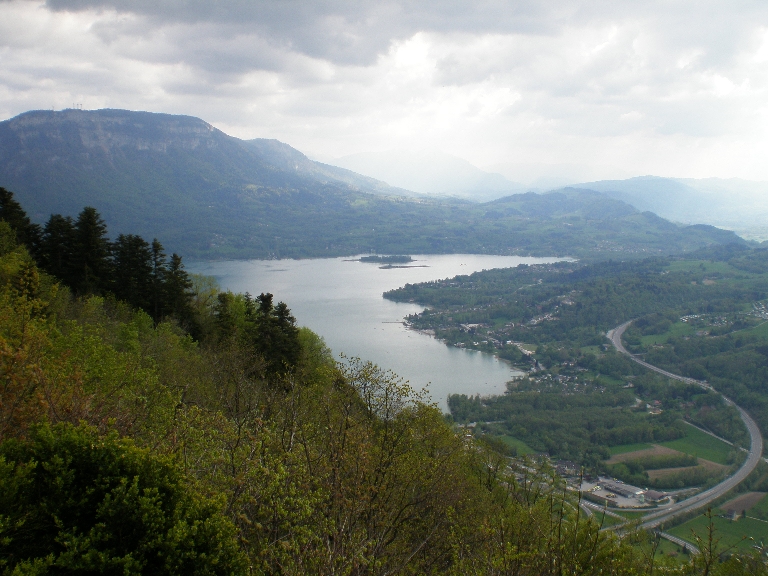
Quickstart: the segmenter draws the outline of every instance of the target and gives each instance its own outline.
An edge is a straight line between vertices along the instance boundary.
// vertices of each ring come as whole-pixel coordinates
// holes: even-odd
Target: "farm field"
[[[596,355],[602,354],[603,350],[600,346],[593,345],[589,345],[587,346],[582,346],[580,349],[583,354],[588,354],[588,353]]]
[[[652,479],[661,478],[675,474],[682,471],[691,470],[691,468],[704,469],[713,476],[720,474],[727,470],[727,466],[719,464],[703,459],[699,458],[699,465],[695,467],[682,467],[653,470],[647,470],[648,477]]]
[[[751,510],[763,500],[766,494],[765,492],[748,492],[737,497],[723,504],[720,508],[729,514],[733,513],[740,514],[746,510],[748,514]]]
[[[693,271],[700,272],[704,274],[708,274],[717,273],[725,275],[738,275],[743,273],[734,268],[729,264],[725,262],[719,261],[714,262],[701,260],[681,260],[668,264],[667,269],[671,272],[679,272],[683,271],[688,272]]]
[[[659,445],[692,455],[720,464],[728,465],[728,456],[734,448],[712,436],[692,427],[688,427],[689,429],[684,438],[661,443]]]
[[[696,332],[695,328],[688,323],[682,322],[677,322],[672,325],[668,331],[663,334],[646,335],[641,337],[641,342],[644,347],[655,345],[665,344],[669,338],[690,335]]]
[[[665,539],[661,539],[658,547],[656,551],[656,558],[659,560],[672,558],[675,563],[681,563],[689,561],[690,556],[682,551],[681,547]]]
[[[628,453],[651,449],[653,448],[653,445],[645,443],[637,443],[635,444],[629,444],[623,445],[613,446],[609,448],[610,453],[612,456],[611,460],[613,460],[613,456]]]
[[[521,348],[528,351],[528,352],[535,353],[536,350],[538,346],[536,344],[532,344],[520,343],[519,346]]]
[[[748,515],[764,520],[768,520],[768,498],[763,498],[753,505],[751,509],[748,510]]]
[[[768,340],[768,321],[759,324],[753,327],[745,329],[741,332],[745,334],[753,335],[764,340]]]
[[[679,455],[684,454],[677,450],[656,444],[652,445],[645,444],[626,445],[642,447],[632,451],[614,453],[607,463],[609,464],[642,458],[655,456],[674,455]]]
[[[526,444],[522,441],[518,439],[508,435],[497,436],[505,444],[511,448],[515,449],[518,455],[526,455],[535,454],[536,452]]]
[[[714,535],[715,539],[719,539],[719,548],[724,549],[732,547],[739,550],[746,551],[751,550],[754,543],[768,542],[768,522],[749,518],[741,518],[735,521],[714,515],[723,513],[722,509],[714,509],[712,521],[715,530]],[[667,530],[667,532],[696,544],[695,534],[703,539],[707,538],[709,522],[705,516],[701,515],[683,524]]]

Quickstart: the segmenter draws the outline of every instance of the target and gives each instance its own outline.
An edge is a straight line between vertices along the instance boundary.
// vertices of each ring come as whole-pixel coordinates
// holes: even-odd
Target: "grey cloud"
[[[42,6],[34,1],[0,0],[0,7],[20,6],[0,27],[0,43],[8,57],[0,60],[0,89],[10,94],[2,109],[14,114],[35,105],[67,104],[76,97],[94,105],[192,113],[244,135],[279,137],[297,146],[310,141],[317,151],[336,145],[340,155],[380,143],[432,138],[437,146],[452,141],[460,148],[547,156],[585,154],[615,137],[655,139],[652,151],[667,137],[712,138],[721,134],[748,134],[748,121],[763,104],[768,72],[749,58],[768,22],[768,3],[761,1],[683,0],[610,1],[564,0],[483,1],[449,0],[318,1],[296,0],[49,0]],[[718,75],[738,88],[723,96],[713,86]],[[71,34],[72,21],[83,31],[79,36]],[[80,13],[74,18],[60,18],[65,12]]]
[[[721,44],[715,56],[729,52],[729,45],[736,41],[733,32],[747,21],[754,22],[765,18],[768,8],[758,0],[744,0],[725,3],[715,0],[672,4],[662,0],[641,2],[629,1],[583,1],[564,0],[549,2],[533,0],[467,2],[463,0],[382,0],[315,0],[220,0],[46,0],[52,10],[75,11],[90,9],[109,9],[151,17],[160,23],[181,22],[201,22],[248,26],[275,41],[284,43],[316,56],[363,61],[387,45],[392,38],[407,37],[420,30],[445,32],[549,34],[566,26],[601,20],[607,22],[628,19],[658,19],[659,26],[673,28],[674,36],[688,43],[693,37],[702,36]]]
[[[369,64],[396,39],[406,38],[421,30],[445,32],[549,33],[563,21],[577,17],[578,10],[569,8],[543,9],[546,4],[531,0],[512,2],[489,0],[482,2],[467,2],[462,0],[422,1],[320,1],[310,2],[299,0],[234,0],[223,2],[204,0],[47,0],[47,6],[54,11],[79,11],[93,9],[107,9],[144,16],[158,25],[174,23],[204,23],[247,29],[262,36],[278,46],[338,63],[364,65]]]

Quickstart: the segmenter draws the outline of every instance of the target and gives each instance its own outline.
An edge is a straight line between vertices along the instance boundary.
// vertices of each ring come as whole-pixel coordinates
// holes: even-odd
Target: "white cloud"
[[[505,167],[508,177],[531,180],[557,173],[603,178],[642,174],[768,178],[765,158],[768,146],[768,6],[761,2],[582,2],[400,2],[304,1],[110,0],[51,0],[47,3],[20,0],[0,3],[0,116],[7,118],[32,108],[66,107],[77,101],[87,108],[112,107],[192,114],[240,137],[276,137],[310,154],[328,158],[362,151],[398,148],[439,148],[483,166]]]

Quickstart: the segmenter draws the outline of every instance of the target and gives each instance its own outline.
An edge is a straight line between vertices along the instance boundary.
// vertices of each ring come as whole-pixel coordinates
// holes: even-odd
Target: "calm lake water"
[[[416,389],[427,388],[433,401],[447,412],[446,397],[452,393],[481,394],[504,393],[506,382],[518,371],[488,354],[449,347],[430,336],[406,329],[402,322],[404,317],[423,310],[423,306],[387,301],[382,296],[383,292],[406,284],[442,279],[486,269],[512,267],[523,264],[556,262],[561,258],[535,258],[477,255],[426,255],[412,257],[417,261],[411,264],[425,267],[380,269],[378,265],[345,259],[269,260],[194,262],[186,264],[188,271],[216,277],[223,289],[255,295],[271,291],[276,301],[285,301],[300,325],[308,327],[323,337],[334,353],[369,360],[407,380]]]

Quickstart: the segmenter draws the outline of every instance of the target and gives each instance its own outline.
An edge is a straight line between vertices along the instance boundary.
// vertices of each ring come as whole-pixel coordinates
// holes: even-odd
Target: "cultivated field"
[[[712,477],[726,470],[729,467],[706,460],[700,458],[698,459],[699,465],[694,467],[678,467],[646,471],[650,479],[654,479],[661,478],[685,471],[690,471],[696,469],[705,469]]]
[[[607,464],[613,464],[626,461],[640,459],[649,457],[669,455],[683,455],[683,453],[677,450],[663,446],[654,444],[650,448],[646,448],[630,452],[626,452],[615,454],[607,461]]]
[[[735,513],[740,514],[745,510],[749,512],[750,509],[755,506],[765,497],[766,493],[764,492],[750,492],[741,495],[720,506],[724,511],[729,514]]]
[[[510,447],[515,449],[518,455],[526,455],[535,454],[536,452],[526,444],[522,441],[516,438],[506,435],[502,435],[504,436],[499,436],[500,440]]]
[[[647,449],[651,449],[653,445],[645,443],[639,443],[635,444],[630,444],[614,446],[610,447],[609,450],[611,455],[615,455],[638,451]]]
[[[729,454],[733,451],[733,447],[712,436],[693,427],[689,427],[685,437],[672,441],[660,443],[660,445],[692,455],[720,464],[728,464],[728,460]]]
[[[746,518],[741,518],[735,521],[716,516],[722,512],[717,508],[713,513],[712,523],[714,527],[714,538],[719,540],[719,549],[724,550],[732,546],[736,549],[745,550],[753,550],[753,546],[762,542],[768,542],[768,522]],[[667,531],[692,543],[696,543],[695,534],[705,542],[707,538],[709,522],[705,516],[701,515],[679,526],[671,528]]]

